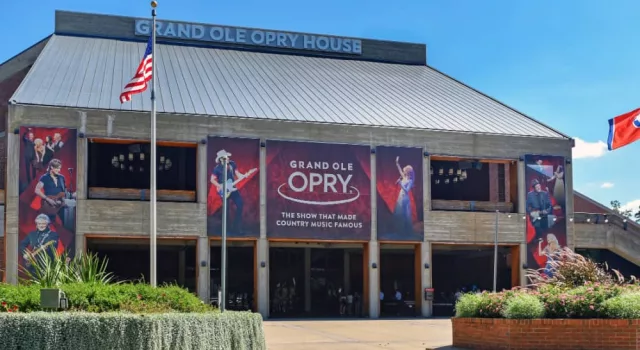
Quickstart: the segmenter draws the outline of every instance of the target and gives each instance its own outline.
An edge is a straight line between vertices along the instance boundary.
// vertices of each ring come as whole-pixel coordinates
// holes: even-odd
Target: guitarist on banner
[[[40,212],[48,216],[51,223],[55,223],[56,216],[59,216],[64,227],[65,221],[64,210],[66,206],[66,201],[68,194],[64,176],[60,173],[62,166],[62,162],[58,159],[53,158],[48,164],[47,173],[41,176],[35,188],[35,194],[42,199],[42,204],[40,210]]]
[[[526,201],[527,212],[535,231],[536,239],[541,239],[545,237],[545,233],[550,227],[548,218],[553,217],[553,209],[550,195],[547,191],[543,191],[540,183],[536,178],[532,182],[533,191],[527,192]]]
[[[229,198],[233,201],[236,207],[235,216],[229,231],[240,233],[243,208],[243,201],[239,191],[236,187],[237,184],[248,177],[257,170],[256,168],[249,170],[247,173],[243,174],[238,170],[236,162],[229,159],[227,162],[227,193],[223,195],[224,167],[222,163],[222,158],[226,157],[229,158],[232,154],[223,149],[217,152],[215,161],[216,165],[212,171],[212,174],[210,178],[211,183],[215,186],[218,193],[222,199]],[[229,206],[227,206],[227,210],[229,210]]]
[[[25,261],[25,264],[30,271],[34,273],[33,268],[30,264],[30,257],[34,258],[37,262],[37,256],[40,254],[47,254],[52,259],[56,258],[52,254],[59,254],[64,249],[60,241],[58,233],[50,229],[50,217],[44,214],[40,214],[35,218],[36,229],[28,234],[19,244],[19,251]]]

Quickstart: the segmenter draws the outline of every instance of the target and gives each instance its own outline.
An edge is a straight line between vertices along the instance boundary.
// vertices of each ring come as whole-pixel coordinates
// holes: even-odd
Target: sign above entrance
[[[297,33],[246,28],[165,21],[156,21],[157,37],[190,40],[216,42],[258,46],[274,47],[310,51],[318,51],[356,55],[362,55],[362,43],[360,39],[330,36]],[[150,35],[151,21],[138,18],[135,22],[135,35],[144,36]]]
[[[369,240],[371,223],[370,147],[365,146],[300,142],[267,141],[267,235],[271,238],[287,238],[325,240]]]

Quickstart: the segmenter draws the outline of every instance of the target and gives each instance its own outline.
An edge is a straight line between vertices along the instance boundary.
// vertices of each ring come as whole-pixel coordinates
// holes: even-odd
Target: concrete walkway
[[[376,320],[363,319],[359,320],[268,320],[264,322],[268,350],[320,350],[401,349],[419,349],[423,350],[436,349],[440,350],[451,349],[452,336],[451,323],[450,319],[417,319],[395,320]]]

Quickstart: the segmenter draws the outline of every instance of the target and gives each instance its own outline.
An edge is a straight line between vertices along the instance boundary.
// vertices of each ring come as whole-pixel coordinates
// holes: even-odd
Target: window
[[[100,142],[93,140],[89,143],[89,154],[88,158],[89,168],[88,176],[89,198],[100,199],[116,199],[149,200],[148,190],[150,186],[150,144],[145,142]],[[195,201],[196,183],[196,145],[178,146],[170,146],[158,144],[157,149],[157,188],[159,201]]]
[[[498,201],[501,202],[506,202],[506,188],[505,169],[505,165],[503,164],[498,164]]]
[[[467,161],[442,161],[432,160],[431,165],[433,172],[431,176],[431,184],[432,200],[439,200],[478,201],[490,201],[489,184],[489,167],[486,163]]]

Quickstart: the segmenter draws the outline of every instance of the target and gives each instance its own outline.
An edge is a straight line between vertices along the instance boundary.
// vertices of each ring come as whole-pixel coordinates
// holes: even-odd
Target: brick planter
[[[640,320],[584,319],[547,319],[523,320],[465,318],[452,318],[453,338],[453,346],[468,349],[585,349],[640,349]]]

